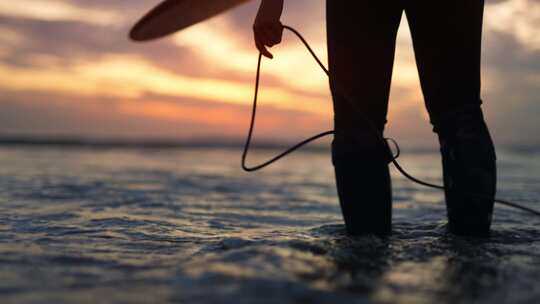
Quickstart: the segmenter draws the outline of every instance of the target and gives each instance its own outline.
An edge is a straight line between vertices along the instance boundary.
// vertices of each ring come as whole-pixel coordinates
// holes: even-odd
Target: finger
[[[273,56],[267,49],[263,44],[259,44],[258,48],[261,54],[266,57],[270,59],[273,59]]]
[[[260,53],[264,56],[270,59],[273,59],[273,55],[267,50],[263,43],[258,40],[256,40],[256,46]]]

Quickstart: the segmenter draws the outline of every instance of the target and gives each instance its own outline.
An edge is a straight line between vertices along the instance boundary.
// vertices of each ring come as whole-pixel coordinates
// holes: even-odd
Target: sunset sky
[[[56,136],[106,139],[192,139],[205,138],[238,139],[243,137],[248,127],[257,53],[253,43],[251,27],[259,1],[253,1],[218,17],[156,42],[141,44],[132,43],[126,38],[130,27],[147,11],[159,2],[154,0],[18,0],[0,1],[0,136]],[[486,2],[483,56],[483,98],[487,120],[497,144],[540,144],[540,0],[499,0]],[[283,44],[272,49],[276,59],[264,60],[260,111],[256,133],[260,140],[267,139],[293,141],[332,128],[332,109],[327,80],[292,34],[286,34]],[[402,142],[431,144],[435,142],[424,108],[405,15],[399,34],[391,97],[387,134],[396,137]],[[282,22],[298,28],[313,45],[322,58],[326,58],[325,33],[325,6],[323,0],[287,0]]]

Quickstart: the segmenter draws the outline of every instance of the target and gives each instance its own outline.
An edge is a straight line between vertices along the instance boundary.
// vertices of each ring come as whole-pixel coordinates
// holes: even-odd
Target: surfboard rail
[[[161,38],[213,17],[233,8],[250,1],[251,0],[165,0],[151,10],[139,20],[131,30],[129,34],[129,38],[134,41],[141,42],[153,40]]]

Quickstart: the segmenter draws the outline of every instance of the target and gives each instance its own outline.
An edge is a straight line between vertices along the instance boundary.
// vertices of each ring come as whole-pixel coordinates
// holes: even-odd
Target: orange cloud
[[[85,8],[63,1],[53,0],[18,0],[16,1],[4,1],[0,2],[0,15],[12,16],[49,21],[77,21],[99,25],[115,25],[120,24],[123,19],[117,12]]]

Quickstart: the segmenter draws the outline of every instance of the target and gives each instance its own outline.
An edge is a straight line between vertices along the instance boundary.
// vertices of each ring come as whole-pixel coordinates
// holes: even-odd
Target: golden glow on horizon
[[[241,118],[245,118],[245,113],[239,118],[240,114],[236,111],[229,111],[225,110],[221,107],[214,108],[210,107],[182,106],[167,102],[152,101],[135,106],[131,103],[127,103],[125,102],[119,105],[119,110],[124,113],[139,115],[161,119],[176,120],[180,120],[186,122],[197,122],[209,125],[236,125]]]
[[[51,92],[91,96],[108,96],[128,98],[137,98],[150,93],[236,104],[251,104],[253,92],[252,83],[244,83],[214,79],[187,77],[160,69],[145,61],[135,57],[121,57],[110,57],[100,61],[81,63],[72,67],[51,67],[47,69],[38,70],[25,68],[17,68],[0,65],[0,89],[18,91]],[[262,103],[274,105],[284,108],[305,110],[311,112],[321,112],[320,105],[325,103],[327,99],[301,95],[282,88],[274,87],[266,87],[260,91],[260,99]]]

